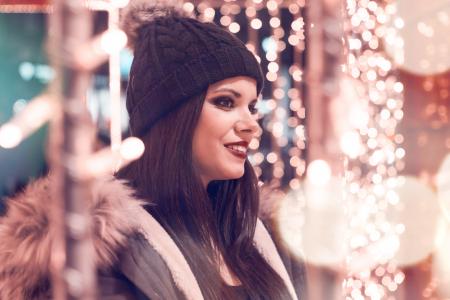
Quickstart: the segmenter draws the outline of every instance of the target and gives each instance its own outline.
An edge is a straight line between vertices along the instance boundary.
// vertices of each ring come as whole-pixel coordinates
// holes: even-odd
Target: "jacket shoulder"
[[[125,284],[129,294],[133,295],[133,299],[150,299],[154,300],[175,299],[185,299],[183,294],[174,281],[171,271],[159,252],[154,249],[148,242],[147,238],[141,233],[136,232],[128,238],[127,245],[119,255],[119,261],[117,265],[119,272],[115,272],[114,279],[121,284]],[[105,286],[101,285],[102,295],[105,294]],[[108,289],[111,287],[106,287]]]
[[[45,177],[29,184],[22,193],[6,201],[7,209],[6,214],[0,218],[0,277],[0,299],[23,299],[38,298],[49,290],[49,269],[53,238],[51,224],[51,204],[54,200],[51,191],[52,177]],[[96,181],[92,184],[92,198],[90,202],[89,212],[93,221],[92,225],[93,239],[97,265],[101,267],[112,266],[117,259],[117,251],[125,245],[128,235],[133,231],[133,227],[129,221],[129,211],[133,211],[143,203],[133,197],[133,191],[122,182],[111,177]]]

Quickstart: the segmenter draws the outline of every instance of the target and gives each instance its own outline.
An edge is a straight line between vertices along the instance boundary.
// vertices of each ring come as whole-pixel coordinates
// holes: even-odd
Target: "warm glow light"
[[[386,211],[388,219],[391,224],[404,224],[404,232],[399,236],[400,240],[399,250],[396,254],[395,259],[397,263],[402,266],[409,266],[414,265],[426,258],[435,248],[435,241],[437,230],[438,221],[441,216],[439,205],[436,195],[430,187],[420,181],[416,178],[407,176],[400,182],[394,190],[398,196],[399,204]]]
[[[209,7],[204,10],[204,15],[205,19],[209,20],[213,20],[215,15],[215,10],[213,8]]]
[[[54,103],[50,96],[46,95],[42,95],[33,99],[7,123],[2,126],[0,138],[0,146],[6,148],[12,148],[16,146],[24,139],[38,129],[56,113],[55,110]]]
[[[136,160],[138,158],[144,153],[145,147],[143,142],[139,139],[135,137],[130,137],[125,140],[122,143],[120,147],[120,154],[122,158],[128,161]]]
[[[232,20],[230,16],[226,15],[224,17],[223,15],[220,19],[220,21],[221,25],[225,26],[229,26],[231,24]]]
[[[292,74],[293,79],[298,82],[302,81],[303,72],[300,70],[295,70]]]
[[[445,20],[448,16],[450,12],[447,0],[420,1],[411,5],[409,0],[395,0],[396,13],[386,24],[386,35],[383,37],[386,45],[385,50],[394,60],[398,68],[404,69],[415,74],[423,76],[430,75],[447,71],[450,67],[448,33],[447,35],[449,24]],[[444,22],[441,22],[439,16],[444,16]],[[417,45],[423,45],[423,47],[417,47]],[[443,49],[439,52],[437,49]]]
[[[354,131],[350,131],[343,134],[340,140],[340,146],[342,151],[351,158],[354,159],[358,157],[361,153],[363,149],[362,148],[362,144],[360,134]]]
[[[257,18],[253,19],[250,23],[250,24],[253,29],[257,29],[256,30],[261,28],[262,26],[262,21],[260,19]]]
[[[254,18],[256,16],[257,12],[255,8],[253,7],[247,7],[245,11],[247,17],[252,18]]]
[[[278,5],[276,1],[274,0],[269,0],[266,5],[269,11],[272,11],[277,9],[278,7]]]
[[[264,160],[264,155],[260,152],[258,152],[252,155],[253,163],[254,165],[258,165],[262,163]]]
[[[291,28],[295,31],[299,31],[303,29],[304,25],[303,17],[302,19],[301,17],[291,23]]]
[[[270,62],[268,65],[268,69],[269,71],[274,73],[278,72],[279,68],[278,64],[275,62]]]
[[[281,23],[280,19],[276,17],[272,17],[269,22],[271,27],[276,28],[280,26],[281,24]]]
[[[87,159],[80,162],[73,162],[72,168],[75,175],[76,176],[83,179],[100,177],[106,174],[111,174],[131,162],[139,158],[143,153],[145,149],[143,142],[139,139],[135,137],[131,137],[124,140],[119,147],[119,152],[112,150],[109,146],[93,154]]]
[[[364,128],[368,125],[370,118],[369,113],[366,111],[361,107],[352,107],[349,112],[349,116],[350,124],[355,128]]]
[[[322,186],[324,185],[330,180],[331,176],[331,169],[329,165],[326,161],[322,160],[315,160],[311,162],[310,162],[307,168],[307,179],[313,184],[318,186]]]
[[[236,33],[240,31],[240,25],[236,22],[232,22],[229,26],[229,31],[233,33]]]
[[[22,132],[18,126],[10,124],[6,124],[0,127],[0,147],[7,148],[13,148],[17,146],[22,140],[23,136]]]
[[[106,53],[110,54],[119,52],[122,49],[126,46],[127,42],[127,37],[125,33],[121,30],[115,29],[117,30],[108,30],[104,33],[103,33],[101,37],[100,44],[102,48]]]
[[[316,266],[323,266],[338,270],[345,259],[347,249],[341,238],[345,235],[347,223],[342,205],[343,201],[342,186],[341,182],[337,178],[333,178],[325,185],[320,187],[313,185],[307,181],[302,183],[299,179],[293,179],[289,185],[294,189],[281,199],[276,199],[280,204],[280,208],[277,212],[276,219],[279,231],[284,242],[292,252],[303,260]]]
[[[274,51],[269,51],[271,52],[267,52],[266,57],[267,60],[270,61],[275,61],[277,57],[277,53]]]
[[[277,74],[272,72],[268,72],[266,75],[266,79],[271,82],[273,82],[277,80],[278,76]]]
[[[400,17],[398,17],[394,20],[394,24],[396,28],[401,29],[404,27],[404,20]]]
[[[267,156],[266,158],[269,163],[274,164],[278,159],[278,157],[276,153],[272,152],[270,152]]]
[[[249,146],[250,149],[255,150],[259,148],[259,144],[260,144],[258,139],[257,138],[253,138],[250,143]]]
[[[299,44],[300,40],[300,38],[296,35],[290,35],[288,38],[288,43],[293,46],[295,46]]]
[[[356,39],[350,39],[348,40],[349,44],[349,49],[353,50],[357,50],[361,49],[362,44],[361,41],[362,40]]]
[[[185,2],[183,5],[183,8],[186,12],[191,13],[194,11],[195,7],[193,3],[189,2]]]

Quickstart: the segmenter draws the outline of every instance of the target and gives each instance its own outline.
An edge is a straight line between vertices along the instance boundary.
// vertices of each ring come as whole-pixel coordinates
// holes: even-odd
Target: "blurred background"
[[[449,121],[450,99],[450,0],[407,0],[285,1],[267,0],[225,1],[183,1],[182,7],[205,21],[215,22],[237,35],[259,59],[267,79],[259,106],[260,123],[264,130],[259,140],[252,142],[251,160],[263,186],[263,211],[270,214],[284,244],[307,268],[304,299],[450,299],[450,128]],[[54,76],[47,54],[48,13],[51,9],[51,0],[0,0],[0,127],[0,205],[0,212],[8,196],[15,194],[29,181],[48,172],[46,154],[47,124],[19,142],[13,143],[4,129],[8,121],[22,111],[29,102],[47,89]],[[107,63],[96,68],[87,96],[87,106],[96,124],[100,143],[109,145],[111,120],[109,67]],[[120,54],[121,118],[122,134],[127,135],[127,118],[124,102],[128,74],[133,54],[125,48]],[[108,29],[108,13],[93,8],[95,34]]]

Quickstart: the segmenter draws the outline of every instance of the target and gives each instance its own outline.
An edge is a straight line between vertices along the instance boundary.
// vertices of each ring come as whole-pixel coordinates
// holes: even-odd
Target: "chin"
[[[242,167],[243,168],[239,170],[235,170],[227,172],[226,175],[224,172],[224,180],[229,180],[238,179],[242,177],[243,177],[244,173],[244,168]]]

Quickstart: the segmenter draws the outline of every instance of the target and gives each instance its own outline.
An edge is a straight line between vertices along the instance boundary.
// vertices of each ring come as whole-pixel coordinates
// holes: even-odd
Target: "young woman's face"
[[[256,81],[249,77],[239,76],[226,79],[209,86],[198,123],[194,132],[193,143],[193,156],[195,166],[201,177],[202,181],[206,186],[211,180],[219,180],[234,179],[242,177],[244,173],[244,165],[247,155],[248,146],[251,140],[259,130],[256,107],[257,97]]]

